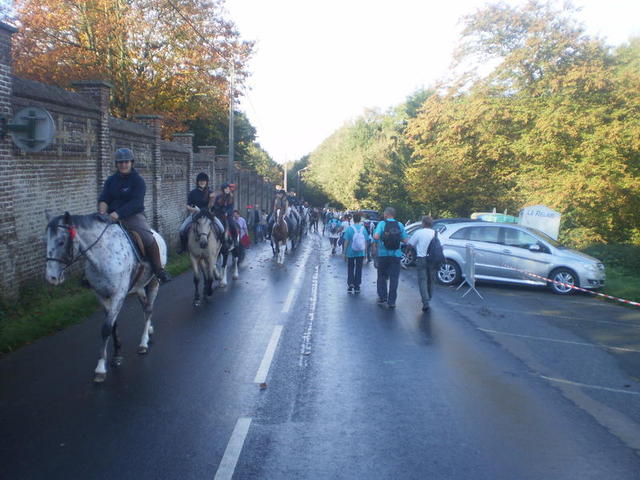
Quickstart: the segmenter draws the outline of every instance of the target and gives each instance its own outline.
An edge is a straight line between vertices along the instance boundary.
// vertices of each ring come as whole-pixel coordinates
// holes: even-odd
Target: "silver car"
[[[572,249],[565,247],[545,234],[533,228],[512,224],[501,224],[489,222],[466,222],[446,225],[439,234],[446,260],[437,271],[436,277],[440,283],[448,285],[460,283],[466,269],[466,261],[469,249],[466,247],[472,247],[475,255],[475,279],[550,287],[557,294],[567,294],[573,291],[572,285],[587,289],[602,288],[605,280],[605,268],[602,262],[597,259]],[[549,280],[562,283],[554,283]]]

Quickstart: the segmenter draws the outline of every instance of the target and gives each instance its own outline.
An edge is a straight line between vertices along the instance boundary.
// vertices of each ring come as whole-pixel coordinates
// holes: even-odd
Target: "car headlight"
[[[584,264],[585,268],[589,271],[595,273],[597,273],[599,270],[597,265],[592,263],[587,263],[589,264]]]

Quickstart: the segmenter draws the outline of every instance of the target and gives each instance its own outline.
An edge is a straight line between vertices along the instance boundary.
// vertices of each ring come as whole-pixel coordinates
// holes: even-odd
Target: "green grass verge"
[[[71,325],[83,322],[87,318],[99,307],[99,303],[93,291],[81,286],[79,278],[70,278],[63,285],[56,287],[43,283],[35,284],[26,288],[21,292],[19,300],[11,302],[0,299],[0,353],[10,352],[37,339],[61,330]],[[189,269],[190,265],[189,256],[185,254],[171,257],[166,269],[173,275],[177,275]]]
[[[611,267],[606,269],[606,276],[605,286],[601,293],[603,293],[628,300],[640,302],[640,278],[637,273],[632,273],[618,267]]]
[[[617,244],[611,245],[593,245],[583,250],[584,252],[601,260],[605,264],[606,270],[606,276],[605,287],[601,292],[617,297],[634,301],[640,301],[640,246],[635,245]]]

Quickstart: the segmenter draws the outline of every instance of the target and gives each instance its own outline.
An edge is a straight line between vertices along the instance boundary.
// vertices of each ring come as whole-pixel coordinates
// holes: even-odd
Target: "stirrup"
[[[166,283],[172,280],[172,279],[171,275],[165,270],[163,269],[156,273],[155,274],[156,276],[160,282],[162,284]]]

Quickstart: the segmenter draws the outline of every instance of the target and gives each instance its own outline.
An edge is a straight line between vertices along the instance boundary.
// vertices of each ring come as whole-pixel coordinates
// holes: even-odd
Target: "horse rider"
[[[286,194],[285,190],[280,188],[276,186],[275,196],[273,201],[272,208],[271,212],[268,218],[268,230],[269,236],[276,221],[276,214],[279,209],[284,217],[288,213],[289,207],[289,201]]]
[[[163,269],[160,256],[160,251],[144,213],[144,198],[146,190],[146,185],[143,179],[133,166],[135,161],[133,153],[129,148],[120,148],[115,153],[115,163],[118,171],[107,178],[98,201],[98,212],[103,215],[108,213],[113,221],[119,221],[127,230],[134,231],[140,236],[155,275],[162,284],[171,280],[170,275]]]
[[[189,213],[183,222],[179,229],[180,240],[181,244],[181,252],[187,251],[188,232],[193,220],[194,215],[201,210],[209,210],[209,205],[215,196],[209,185],[209,178],[206,173],[200,172],[196,177],[196,188],[190,191],[187,197],[187,204],[186,208]],[[217,224],[221,232],[224,228],[218,219]]]
[[[221,193],[215,196],[212,207],[212,209],[215,215],[223,224],[230,234],[235,246],[237,243],[238,230],[236,227],[236,223],[233,217],[234,205],[234,197],[232,191],[232,185],[228,183],[223,183],[221,186]]]

